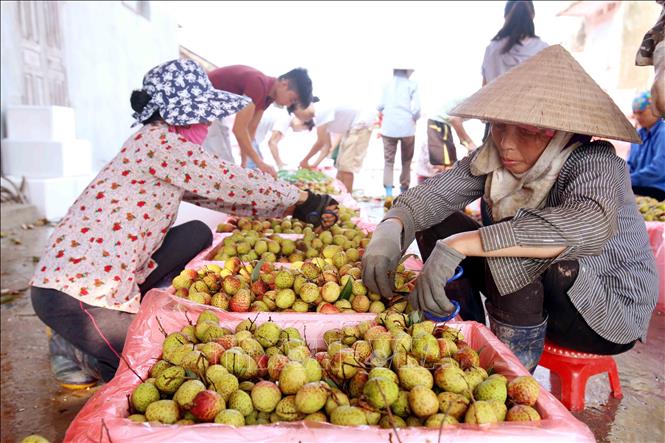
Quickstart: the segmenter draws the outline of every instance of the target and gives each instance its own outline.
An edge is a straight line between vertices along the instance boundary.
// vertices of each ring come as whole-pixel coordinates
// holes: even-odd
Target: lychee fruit
[[[194,398],[191,405],[190,411],[198,420],[206,422],[213,421],[217,414],[221,411],[225,409],[225,402],[223,396],[212,390],[205,390],[198,393]]]
[[[439,401],[435,393],[430,389],[423,386],[415,386],[408,394],[409,407],[412,413],[421,418],[430,416],[438,412],[439,408]]]
[[[532,406],[536,403],[540,390],[540,386],[536,380],[530,376],[521,376],[512,380],[508,385],[507,392],[508,396],[514,403]]]
[[[303,414],[310,414],[319,411],[326,403],[329,393],[329,388],[322,382],[312,382],[304,385],[298,390],[295,396],[295,404],[298,411]]]
[[[216,415],[213,422],[220,424],[224,424],[233,426],[238,427],[244,426],[245,424],[244,416],[238,411],[230,409],[223,410]]]
[[[180,417],[180,411],[177,403],[172,400],[159,400],[148,405],[145,414],[146,420],[150,422],[158,422],[166,424],[174,424]]]
[[[153,383],[140,383],[131,394],[131,403],[134,410],[141,413],[145,412],[148,405],[160,399],[160,393]]]
[[[282,398],[282,394],[278,386],[272,382],[263,380],[257,383],[251,391],[251,397],[254,407],[261,412],[272,412]]]

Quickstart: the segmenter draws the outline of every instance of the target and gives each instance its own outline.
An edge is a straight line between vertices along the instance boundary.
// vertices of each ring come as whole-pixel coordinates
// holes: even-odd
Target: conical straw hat
[[[569,53],[561,45],[553,45],[541,51],[521,64],[486,85],[453,109],[450,114],[455,116],[510,123],[526,124],[539,127],[632,142],[642,143],[636,131],[608,94],[604,92]]]

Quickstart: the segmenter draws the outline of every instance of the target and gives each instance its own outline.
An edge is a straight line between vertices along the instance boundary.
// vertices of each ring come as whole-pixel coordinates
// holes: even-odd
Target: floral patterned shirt
[[[78,198],[53,232],[31,282],[33,286],[58,290],[91,305],[133,313],[139,312],[140,292],[138,286],[158,266],[151,256],[160,246],[168,230],[175,220],[180,201],[184,200],[210,209],[242,215],[267,216],[281,215],[298,200],[299,188],[274,179],[266,174],[227,163],[170,130],[168,125],[162,122],[146,125],[127,140],[118,155],[104,167]]]

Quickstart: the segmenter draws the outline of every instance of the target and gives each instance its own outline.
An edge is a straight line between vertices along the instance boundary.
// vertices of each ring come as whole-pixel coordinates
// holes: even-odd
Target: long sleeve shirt
[[[298,201],[299,189],[285,182],[277,181],[265,174],[227,163],[173,132],[163,123],[154,123],[143,127],[126,141],[117,156],[107,164],[81,194],[55,229],[37,267],[31,284],[38,287],[56,289],[88,304],[131,313],[138,312],[140,301],[139,285],[157,266],[151,256],[161,245],[168,230],[176,219],[179,203],[183,200],[211,209],[243,215],[264,216],[280,215]]]
[[[649,129],[642,128],[638,131],[642,140],[642,144],[631,144],[631,149],[627,161],[630,170],[631,186],[639,186],[656,188],[665,191],[665,122],[661,119]]]
[[[509,294],[534,281],[553,263],[563,260],[578,260],[580,273],[567,295],[593,331],[611,342],[623,344],[645,336],[651,313],[658,298],[658,277],[645,226],[634,201],[626,164],[614,154],[613,146],[606,142],[593,142],[577,148],[566,161],[542,208],[525,208],[518,210],[513,219],[481,227],[479,231],[484,251],[491,251],[516,246],[534,247],[545,246],[565,246],[565,250],[557,257],[546,259],[522,257],[499,257],[487,259],[494,279],[501,294]],[[403,222],[403,245],[411,244],[415,234],[438,223],[483,195],[487,175],[475,176],[469,170],[475,152],[456,163],[452,169],[440,174],[399,196],[384,218],[396,217]]]
[[[381,100],[376,109],[383,114],[382,124],[380,130],[381,135],[398,138],[403,137],[414,136],[416,129],[416,122],[420,116],[421,111],[421,107],[417,84],[406,77],[398,76],[394,76],[391,82],[384,88]]]

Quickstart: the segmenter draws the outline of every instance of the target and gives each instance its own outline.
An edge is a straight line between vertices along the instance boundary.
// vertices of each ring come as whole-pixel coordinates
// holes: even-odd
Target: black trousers
[[[485,325],[485,315],[480,294],[485,294],[487,311],[495,318],[501,322],[517,326],[529,326],[539,324],[548,316],[547,337],[553,343],[582,352],[609,355],[625,352],[633,347],[635,342],[624,344],[617,344],[606,340],[590,328],[570,300],[567,293],[577,278],[579,266],[577,261],[563,261],[553,264],[536,280],[523,288],[511,294],[500,296],[485,257],[468,257],[460,263],[464,269],[463,277],[446,285],[446,295],[460,303],[460,315],[465,320],[473,320]],[[457,233],[477,230],[480,226],[476,221],[461,212],[457,212],[439,224],[415,234],[423,260],[427,260],[435,245],[436,241]]]
[[[632,186],[633,193],[637,196],[645,196],[654,198],[660,201],[665,200],[665,191],[657,188],[644,186]]]
[[[119,359],[99,333],[88,315],[83,308],[92,316],[97,326],[114,350],[121,354],[125,340],[128,327],[134,318],[135,314],[89,305],[55,289],[40,288],[33,286],[31,290],[31,298],[34,311],[41,321],[82,351],[93,356],[98,360],[102,378],[107,381],[113,377],[119,364]],[[170,229],[161,246],[152,256],[158,266],[139,287],[142,296],[163,279],[179,272],[198,253],[212,244],[212,233],[208,226],[199,221],[191,221]]]

